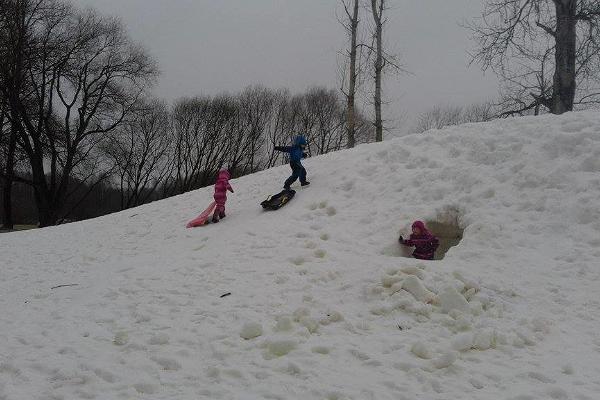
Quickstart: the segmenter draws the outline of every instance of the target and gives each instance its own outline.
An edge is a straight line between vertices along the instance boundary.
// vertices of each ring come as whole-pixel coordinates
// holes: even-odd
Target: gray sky
[[[198,94],[213,94],[224,91],[236,92],[249,85],[259,83],[272,88],[288,87],[293,91],[302,91],[313,85],[338,87],[338,54],[345,46],[345,33],[335,17],[342,12],[339,0],[74,0],[77,5],[92,6],[103,13],[120,16],[134,40],[142,43],[158,61],[162,72],[155,94],[168,100]],[[481,13],[482,0],[388,0],[392,9],[388,10],[388,22],[385,34],[388,48],[399,54],[404,65],[412,74],[386,77],[384,93],[388,103],[385,117],[391,126],[399,126],[404,114],[411,121],[416,114],[438,104],[463,105],[495,97],[497,90],[497,81],[491,73],[483,74],[476,65],[468,67],[469,33],[457,24]],[[363,12],[363,23],[370,19],[370,14]]]

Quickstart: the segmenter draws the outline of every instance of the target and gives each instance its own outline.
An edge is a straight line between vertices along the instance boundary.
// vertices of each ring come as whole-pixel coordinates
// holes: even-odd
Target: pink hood
[[[413,222],[412,227],[415,228],[419,228],[420,232],[421,230],[421,235],[432,236],[433,236],[429,230],[426,227],[423,221],[418,220],[418,221]]]
[[[226,169],[221,169],[218,174],[217,181],[223,180],[228,181],[230,178],[230,174],[228,170]]]

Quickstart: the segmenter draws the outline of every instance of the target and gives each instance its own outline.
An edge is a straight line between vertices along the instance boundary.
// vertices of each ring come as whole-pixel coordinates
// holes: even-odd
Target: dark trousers
[[[293,182],[294,183],[299,177],[301,183],[305,183],[306,181],[306,171],[305,169],[300,162],[290,162],[290,166],[292,170],[292,175],[286,180],[284,184],[284,188],[289,188]]]

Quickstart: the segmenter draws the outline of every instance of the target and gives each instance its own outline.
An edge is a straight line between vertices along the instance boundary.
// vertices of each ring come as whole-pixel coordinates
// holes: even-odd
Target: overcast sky
[[[158,61],[162,73],[156,91],[158,96],[171,100],[183,96],[218,93],[223,91],[236,92],[249,85],[260,84],[274,88],[287,87],[294,91],[302,91],[313,85],[338,87],[338,53],[344,49],[346,39],[344,30],[337,21],[337,15],[341,15],[340,0],[74,0],[77,4],[94,7],[101,12],[121,17],[134,40],[141,42]],[[385,94],[388,104],[385,117],[391,126],[401,126],[402,114],[410,120],[417,114],[437,104],[463,105],[492,98],[497,94],[497,82],[491,73],[484,75],[476,65],[468,67],[469,58],[467,52],[472,47],[468,32],[458,24],[480,14],[483,0],[388,0],[389,4],[386,43],[391,50],[400,55],[403,63],[412,74],[386,77]],[[366,22],[371,16],[363,10],[362,20]]]

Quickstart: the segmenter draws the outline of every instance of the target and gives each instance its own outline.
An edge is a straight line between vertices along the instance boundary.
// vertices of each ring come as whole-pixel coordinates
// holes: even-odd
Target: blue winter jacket
[[[301,147],[306,145],[306,139],[302,136],[297,136],[293,146],[276,146],[274,149],[278,151],[288,152],[290,155],[290,163],[299,163],[303,157],[306,157],[306,155]]]

